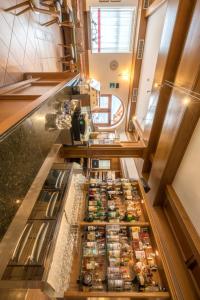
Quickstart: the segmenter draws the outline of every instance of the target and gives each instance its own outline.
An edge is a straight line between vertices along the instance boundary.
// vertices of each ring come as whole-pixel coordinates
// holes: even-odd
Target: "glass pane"
[[[100,103],[99,104],[100,108],[108,108],[108,97],[106,96],[101,96],[100,99]]]
[[[114,124],[118,122],[122,116],[123,114],[123,106],[120,99],[117,97],[113,95],[112,94],[112,98],[111,113],[111,124]]]
[[[135,11],[135,7],[91,7],[91,29],[92,51],[94,53],[126,53],[131,51],[133,27],[134,21]]]
[[[107,124],[108,122],[108,113],[93,113],[92,115],[93,121],[94,123],[98,124],[102,123],[100,124]]]
[[[110,160],[99,160],[99,168],[102,169],[110,169]]]

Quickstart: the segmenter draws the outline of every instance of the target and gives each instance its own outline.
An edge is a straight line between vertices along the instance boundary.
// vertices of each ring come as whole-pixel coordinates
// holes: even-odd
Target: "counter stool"
[[[41,0],[39,1],[40,5],[50,8],[56,7],[55,6],[55,4],[56,0],[55,1],[53,0]]]
[[[40,5],[47,7],[50,9],[54,8],[56,10],[62,12],[64,9],[64,13],[65,11],[63,4],[63,0],[40,0]]]
[[[77,43],[75,44],[66,44],[68,45],[63,44],[59,44],[57,45],[64,48],[62,49],[69,49],[73,48],[73,50],[76,46],[77,52],[81,53],[85,52],[83,48],[83,47],[82,43]],[[75,53],[75,50],[74,51]]]
[[[74,25],[73,20],[63,21],[63,13],[62,14],[63,6],[63,1],[61,0],[55,0],[51,2],[54,3],[55,9],[60,12],[59,13],[56,17],[56,18],[53,19],[44,23],[42,23],[39,25],[47,27],[53,25],[53,24],[57,24],[61,27],[75,28],[74,27]],[[70,15],[68,10],[64,10],[66,11],[64,13]]]
[[[73,60],[69,60],[71,61],[62,62],[63,65],[69,67],[69,69],[63,72],[72,72],[73,73],[78,71],[78,67],[77,62],[76,64]]]
[[[63,62],[64,63],[71,61],[69,60],[76,61],[76,55],[74,46],[71,44],[67,46],[68,52],[70,52],[65,55],[61,57],[60,57],[59,61]]]
[[[60,22],[59,17],[58,17],[56,18],[55,18],[47,22],[41,24],[39,25],[47,27],[50,26],[54,24],[58,24],[61,28],[62,27],[74,28],[74,24],[72,22],[68,21],[66,21]]]
[[[71,57],[70,55],[65,55],[67,56],[63,56],[57,59],[59,60],[56,61],[64,63],[70,62],[68,61],[72,58]]]
[[[36,7],[32,0],[27,0],[29,1],[24,1],[14,6],[12,6],[6,9],[4,9],[4,11],[9,12],[18,8],[22,8],[22,10],[14,15],[18,16],[30,10],[34,11],[32,12],[37,12],[54,16],[57,16],[61,13],[55,10],[48,10]]]

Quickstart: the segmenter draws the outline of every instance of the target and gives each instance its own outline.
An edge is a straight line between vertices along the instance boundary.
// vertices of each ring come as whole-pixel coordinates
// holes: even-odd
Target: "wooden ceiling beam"
[[[88,146],[63,146],[60,150],[60,156],[63,158],[94,158],[98,157],[98,159],[108,158],[133,157],[143,157],[145,148],[144,142],[140,141],[136,143],[122,143],[121,145],[117,146],[115,145],[111,146],[111,145],[107,146],[107,145],[87,147]]]

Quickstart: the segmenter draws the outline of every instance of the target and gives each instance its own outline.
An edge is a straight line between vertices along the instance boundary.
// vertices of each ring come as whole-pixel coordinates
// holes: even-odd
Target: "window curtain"
[[[91,29],[92,51],[94,53],[124,53],[131,52],[132,40],[132,35],[134,22],[135,8],[123,7],[118,8],[116,7],[91,7]]]

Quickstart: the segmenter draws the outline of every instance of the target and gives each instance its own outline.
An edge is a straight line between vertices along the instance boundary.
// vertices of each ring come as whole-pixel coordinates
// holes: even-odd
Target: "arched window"
[[[108,127],[116,125],[121,119],[123,116],[124,112],[124,108],[122,102],[119,98],[114,95],[109,94],[105,94],[100,96],[99,103],[99,107],[94,110],[92,114],[93,121],[94,125],[101,127]]]

